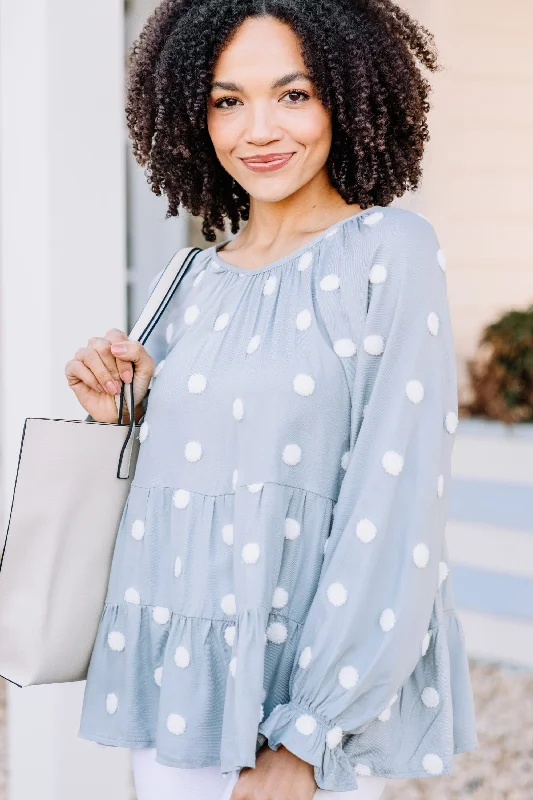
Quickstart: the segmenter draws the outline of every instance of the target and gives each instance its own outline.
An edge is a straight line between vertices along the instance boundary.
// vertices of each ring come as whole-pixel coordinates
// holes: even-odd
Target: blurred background
[[[447,533],[456,599],[466,636],[474,685],[480,750],[458,756],[453,776],[391,783],[386,800],[533,800],[533,200],[533,2],[521,0],[404,0],[402,4],[435,33],[444,70],[432,78],[434,90],[424,182],[420,190],[396,203],[428,216],[436,229],[447,258],[446,274],[454,328],[460,389],[461,418],[455,442],[450,520]],[[153,196],[130,153],[123,114],[125,57],[144,20],[157,4],[154,0],[0,0],[0,444],[3,522],[5,530],[23,421],[26,416],[81,417],[80,411],[64,382],[63,365],[89,336],[131,325],[142,307],[151,278],[186,244],[204,245],[198,221],[187,216],[166,220],[164,199]],[[127,750],[93,744],[77,738],[83,683],[19,689],[0,680],[0,800],[135,800]]]

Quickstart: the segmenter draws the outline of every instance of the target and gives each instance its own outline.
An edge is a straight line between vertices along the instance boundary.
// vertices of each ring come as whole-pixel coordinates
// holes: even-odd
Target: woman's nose
[[[268,104],[259,104],[250,108],[247,122],[246,134],[246,138],[249,143],[259,146],[267,144],[272,141],[281,139],[282,135],[275,114]]]

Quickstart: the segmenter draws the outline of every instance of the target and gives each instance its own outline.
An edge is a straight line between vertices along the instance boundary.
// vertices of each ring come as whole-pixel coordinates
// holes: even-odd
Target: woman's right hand
[[[118,414],[114,396],[121,392],[121,380],[130,385],[133,376],[133,384],[135,403],[135,418],[138,422],[145,412],[142,402],[147,393],[149,383],[154,371],[154,361],[142,345],[134,341],[130,341],[124,332],[116,329],[112,329],[103,337],[92,337],[86,346],[79,349],[72,360],[65,365],[65,373],[69,384],[83,408],[98,422],[117,422]],[[126,421],[128,417],[127,407],[124,411]]]

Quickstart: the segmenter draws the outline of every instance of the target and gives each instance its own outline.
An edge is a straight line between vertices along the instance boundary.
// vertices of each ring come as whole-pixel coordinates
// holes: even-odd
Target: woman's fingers
[[[99,393],[103,393],[103,390],[95,376],[82,361],[74,359],[66,363],[65,372],[69,386],[74,389],[80,382]]]
[[[111,345],[111,351],[114,356],[123,361],[135,364],[136,371],[144,373],[153,373],[153,360],[142,345],[139,342],[126,340],[118,342]]]
[[[130,383],[133,376],[131,365],[131,363],[123,360],[115,356],[110,349],[111,354],[115,359],[120,378],[126,383]],[[105,338],[111,343],[110,347],[116,343],[129,341],[127,336],[123,331],[116,329],[111,329],[106,333]]]
[[[107,369],[113,381],[120,383],[120,376],[116,361],[110,350],[111,344],[110,340],[106,337],[91,337],[88,342],[88,347],[94,349],[98,354],[102,362]]]
[[[75,360],[81,361],[94,375],[105,393],[116,394],[120,392],[121,386],[119,379],[115,379],[112,374],[104,363],[99,353],[93,347],[80,348],[75,355]],[[117,375],[116,368],[115,364],[115,371]]]

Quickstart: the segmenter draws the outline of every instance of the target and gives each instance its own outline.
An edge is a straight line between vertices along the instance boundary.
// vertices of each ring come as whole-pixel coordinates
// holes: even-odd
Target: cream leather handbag
[[[130,424],[123,423],[124,384],[123,384],[117,425],[86,420],[25,419],[8,529],[0,562],[0,676],[19,686],[78,681],[86,678],[88,666],[105,600],[116,535],[135,468],[139,448],[138,429],[130,413]],[[175,255],[159,279],[129,337],[144,344],[169,302],[181,278],[200,249],[184,248]],[[133,388],[131,383],[126,401],[130,410],[134,407]]]

